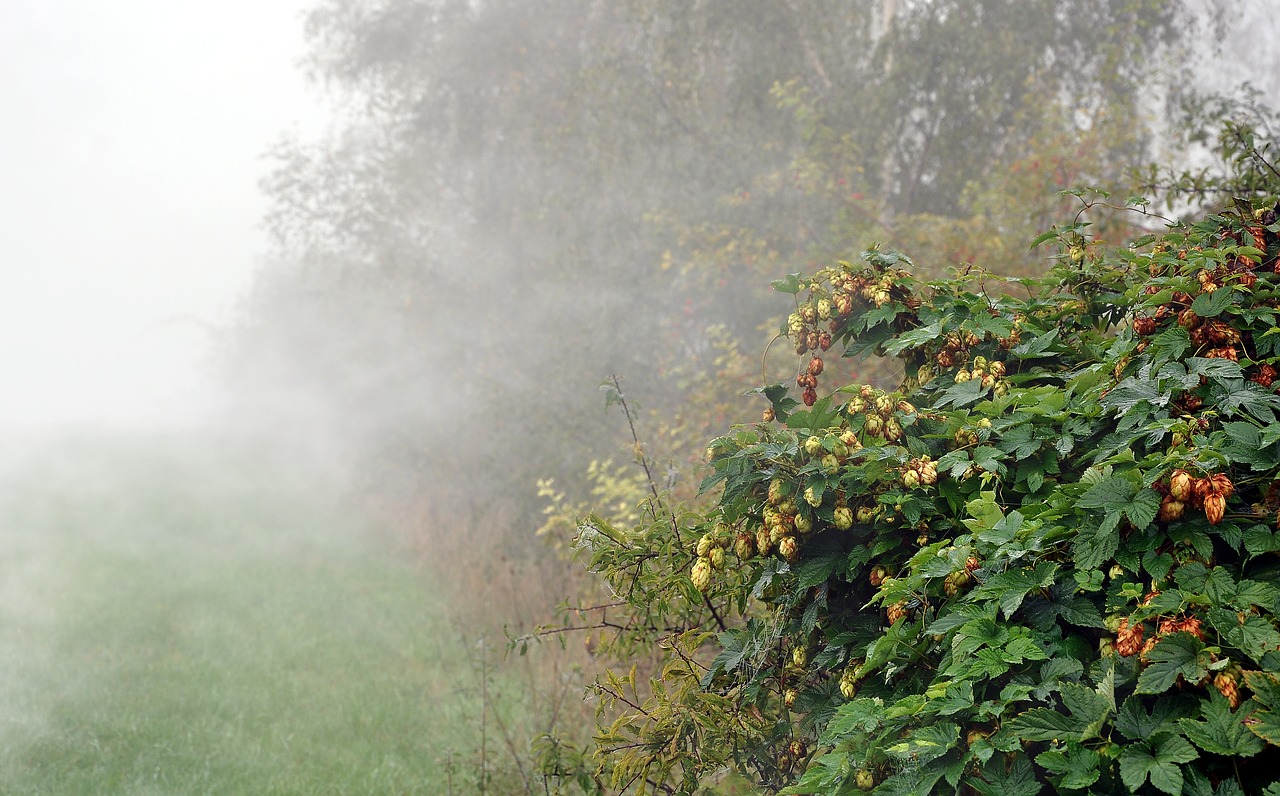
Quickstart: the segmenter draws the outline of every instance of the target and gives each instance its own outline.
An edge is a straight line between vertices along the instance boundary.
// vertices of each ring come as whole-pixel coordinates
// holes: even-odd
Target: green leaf
[[[1183,718],[1179,723],[1186,737],[1204,752],[1235,757],[1248,757],[1258,753],[1265,747],[1262,741],[1243,725],[1243,716],[1237,716],[1233,713],[1229,700],[1214,689],[1210,689],[1210,699],[1203,702],[1202,722]]]
[[[1083,733],[1087,725],[1081,721],[1048,708],[1033,708],[1014,717],[1006,726],[1021,739],[1029,741],[1050,741],[1072,739],[1078,739]]]
[[[1209,294],[1199,294],[1192,303],[1192,309],[1200,318],[1211,318],[1220,314],[1233,304],[1234,293],[1230,287],[1222,287]]]
[[[1135,695],[1126,700],[1117,715],[1115,725],[1117,730],[1129,740],[1138,741],[1149,738],[1168,723],[1183,718],[1195,716],[1199,711],[1198,704],[1195,700],[1183,695],[1173,695],[1158,699],[1149,715],[1143,705],[1143,698]]]
[[[795,569],[798,579],[796,587],[799,590],[806,590],[826,581],[831,575],[845,560],[845,556],[837,554],[829,554],[823,556],[807,559],[800,563]]]
[[[925,763],[944,755],[956,745],[959,739],[960,727],[955,723],[939,723],[925,726],[912,731],[905,741],[886,748],[886,753],[901,760],[909,760]]]
[[[1029,759],[1025,757],[1018,757],[1006,768],[1003,758],[997,757],[989,761],[982,770],[982,779],[970,778],[965,781],[982,796],[1036,796],[1042,791],[1042,786],[1036,779]]]
[[[906,349],[921,346],[934,340],[942,334],[942,322],[939,320],[927,325],[915,328],[900,335],[884,346],[887,355],[895,355]]]
[[[1180,675],[1186,682],[1196,683],[1208,673],[1209,656],[1204,650],[1204,643],[1188,632],[1178,632],[1163,637],[1148,654],[1149,664],[1139,677],[1136,693],[1143,694],[1162,693],[1172,688]]]
[[[1099,508],[1104,510],[1110,515],[1122,512],[1136,528],[1143,529],[1152,522],[1158,512],[1161,498],[1154,490],[1143,487],[1133,479],[1119,475],[1110,475],[1095,484],[1080,497],[1076,504],[1083,508]]]
[[[1036,762],[1049,772],[1058,776],[1055,786],[1060,790],[1079,790],[1084,789],[1095,783],[1100,775],[1100,755],[1092,750],[1070,742],[1065,751],[1048,751],[1036,756]]]
[[[1129,412],[1140,403],[1145,402],[1154,407],[1166,406],[1172,398],[1171,394],[1162,390],[1157,383],[1149,380],[1142,380],[1130,377],[1108,392],[1101,402],[1104,408],[1111,410],[1118,416]]]
[[[1237,378],[1223,381],[1214,385],[1211,396],[1224,418],[1243,413],[1256,419],[1260,422],[1269,424],[1276,422],[1276,410],[1280,408],[1280,398],[1254,383]]]
[[[1087,722],[1080,741],[1097,737],[1099,730],[1111,713],[1111,705],[1108,700],[1094,690],[1076,683],[1063,683],[1059,692],[1064,705],[1076,719]]]
[[[1119,546],[1120,535],[1118,529],[1121,514],[1117,511],[1107,515],[1098,526],[1087,522],[1080,527],[1073,546],[1073,555],[1077,566],[1082,570],[1095,569],[1115,554]]]
[[[1171,796],[1181,796],[1183,777],[1179,764],[1196,759],[1198,754],[1192,745],[1179,736],[1165,733],[1158,736],[1150,742],[1141,742],[1127,746],[1121,754],[1120,761],[1121,779],[1131,792],[1136,792],[1150,778],[1152,786]]]
[[[1268,446],[1263,444],[1261,431],[1251,423],[1236,422],[1222,424],[1227,440],[1215,446],[1234,461],[1249,464],[1254,471],[1266,470],[1280,465],[1280,458],[1275,450],[1267,451]]]
[[[1078,684],[1064,683],[1060,691],[1064,707],[1070,712],[1068,716],[1048,708],[1034,708],[1016,716],[1007,725],[1021,739],[1032,741],[1084,741],[1096,737],[1101,727],[1110,713],[1110,706],[1107,700],[1091,689]]]
[[[1056,564],[1041,561],[1032,569],[1022,569],[1010,570],[994,575],[973,591],[974,598],[980,600],[997,599],[1002,613],[1006,619],[1010,618],[1019,608],[1028,593],[1051,586],[1054,582],[1058,568]]]
[[[790,294],[797,294],[802,288],[801,273],[792,273],[781,279],[775,280],[770,282],[772,288],[777,291]]]
[[[1248,721],[1245,725],[1249,731],[1267,743],[1273,746],[1280,746],[1280,714],[1269,710],[1258,710],[1248,717]]]
[[[1280,650],[1280,636],[1272,622],[1254,614],[1249,614],[1240,622],[1232,624],[1226,634],[1226,639],[1230,644],[1243,652],[1256,662],[1261,663],[1264,655],[1270,651]]]
[[[1268,672],[1252,671],[1245,671],[1244,676],[1246,684],[1253,693],[1256,701],[1268,708],[1280,708],[1280,675]]]

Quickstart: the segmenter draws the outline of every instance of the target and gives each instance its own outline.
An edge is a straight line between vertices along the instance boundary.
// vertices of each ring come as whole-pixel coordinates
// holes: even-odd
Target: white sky
[[[269,165],[262,155],[286,131],[313,138],[324,125],[323,103],[296,66],[303,52],[302,0],[222,0],[216,3],[161,0],[0,0],[0,428],[29,429],[53,424],[163,422],[187,417],[209,403],[210,380],[204,370],[211,326],[229,321],[266,245],[259,223],[265,208],[256,184]]]

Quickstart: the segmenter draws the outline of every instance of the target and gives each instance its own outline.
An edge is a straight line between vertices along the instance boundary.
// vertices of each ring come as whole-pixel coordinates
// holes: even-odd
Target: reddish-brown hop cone
[[[868,576],[870,585],[874,588],[879,588],[882,584],[885,578],[889,576],[889,572],[882,566],[874,566]]]
[[[1143,336],[1148,336],[1156,332],[1157,324],[1154,318],[1148,317],[1138,317],[1133,322],[1133,328],[1136,334]]]
[[[1158,634],[1162,636],[1170,633],[1187,632],[1202,641],[1205,639],[1202,624],[1199,618],[1193,616],[1180,619],[1166,619],[1161,621],[1159,625]]]
[[[1171,474],[1169,484],[1169,492],[1175,499],[1184,503],[1189,501],[1192,496],[1194,484],[1194,478],[1185,469],[1177,469]]]
[[[1264,364],[1259,368],[1257,373],[1250,377],[1250,380],[1265,388],[1270,388],[1279,374],[1271,364]]]
[[[1225,498],[1231,497],[1234,493],[1234,485],[1230,478],[1224,473],[1217,473],[1209,477],[1210,485],[1209,492],[1220,495]]]
[[[809,374],[816,377],[822,373],[824,368],[824,363],[821,357],[813,356],[809,362],[807,368]]]
[[[1141,623],[1131,626],[1127,618],[1122,620],[1118,629],[1115,647],[1116,651],[1123,657],[1129,657],[1139,653],[1142,649],[1145,629]]]
[[[1221,522],[1225,513],[1226,498],[1220,494],[1209,494],[1204,499],[1204,512],[1206,517],[1211,525],[1215,525]]]
[[[816,403],[817,397],[816,389],[811,386],[807,386],[802,393],[802,399],[805,405],[811,407]]]

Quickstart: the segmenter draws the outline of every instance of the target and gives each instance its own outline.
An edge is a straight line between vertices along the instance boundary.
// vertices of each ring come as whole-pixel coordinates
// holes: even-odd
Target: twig
[[[619,402],[625,414],[633,439],[637,462],[642,467],[652,497],[650,503],[652,514],[656,521],[658,508],[661,504],[661,498],[654,479],[650,462],[645,454],[637,432],[634,416],[621,389],[619,377],[615,373],[610,378]],[[667,512],[675,541],[683,552],[688,556],[688,550],[680,536],[678,522],[674,512]],[[707,595],[702,595],[704,604],[709,611],[720,631],[727,631],[727,626]]]

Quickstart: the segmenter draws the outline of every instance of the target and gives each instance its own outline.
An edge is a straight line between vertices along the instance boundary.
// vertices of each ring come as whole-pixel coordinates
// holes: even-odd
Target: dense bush
[[[1280,239],[1274,198],[1240,199],[1230,208],[1117,248],[1090,239],[1084,218],[1108,197],[1080,192],[1081,217],[1035,242],[1059,247],[1055,266],[1045,278],[1005,280],[975,271],[918,283],[905,256],[872,248],[860,260],[774,283],[797,301],[781,332],[800,355],[796,401],[781,383],[757,391],[769,400],[763,421],[718,438],[710,445],[709,509],[664,511],[655,491],[641,524],[622,530],[595,516],[580,526],[578,544],[618,598],[608,623],[616,650],[634,655],[660,645],[659,669],[606,675],[596,686],[610,720],[601,730],[594,783],[608,789],[717,791],[748,783],[788,793],[1043,793],[1280,794],[1280,535],[1280,397],[1272,390],[1280,367]],[[840,382],[829,356],[834,353],[900,357],[905,375],[896,391]]]

